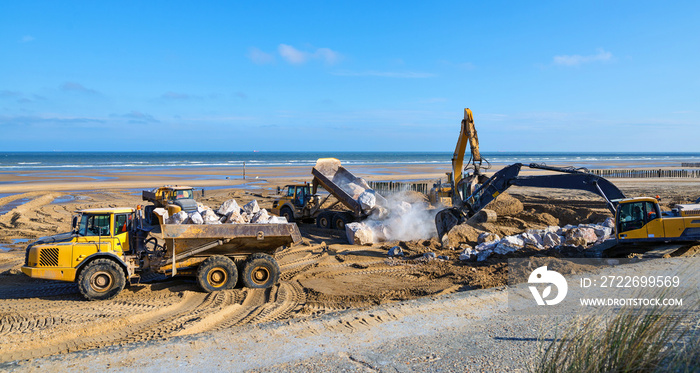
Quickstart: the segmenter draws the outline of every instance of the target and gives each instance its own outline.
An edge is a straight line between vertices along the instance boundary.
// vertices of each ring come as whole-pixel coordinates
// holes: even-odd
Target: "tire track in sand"
[[[179,315],[190,312],[204,301],[205,294],[187,291],[180,295],[180,301],[152,312],[142,313],[105,321],[99,319],[77,328],[70,328],[62,333],[53,334],[39,340],[10,345],[9,343],[5,345],[0,353],[0,362],[29,359],[45,356],[92,348],[102,347],[119,343],[132,335],[135,330],[144,330],[157,329],[158,325]]]

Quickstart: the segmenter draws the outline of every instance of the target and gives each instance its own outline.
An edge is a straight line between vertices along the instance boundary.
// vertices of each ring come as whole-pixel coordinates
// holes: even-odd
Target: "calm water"
[[[283,166],[288,165],[307,166],[315,164],[316,160],[323,157],[334,157],[340,159],[344,165],[386,165],[409,164],[449,164],[452,156],[452,152],[254,152],[0,152],[0,171],[92,169],[122,169],[153,168],[162,169],[188,167],[241,167],[245,161],[246,166]],[[605,162],[620,162],[632,165],[663,166],[679,166],[684,162],[700,163],[700,153],[519,153],[499,152],[481,154],[485,159],[494,164],[542,162],[550,164],[568,164],[589,167]]]

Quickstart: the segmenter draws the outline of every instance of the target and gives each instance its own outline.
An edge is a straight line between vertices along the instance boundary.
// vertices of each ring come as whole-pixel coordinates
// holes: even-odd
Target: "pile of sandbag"
[[[473,247],[467,244],[460,245],[461,253],[459,257],[463,260],[475,259],[479,261],[486,260],[492,253],[505,254],[522,249],[526,247],[541,250],[545,250],[563,246],[580,246],[584,247],[600,243],[612,237],[614,225],[614,218],[609,218],[600,224],[581,224],[577,226],[567,225],[563,227],[551,226],[545,229],[530,229],[523,233],[502,238],[492,233],[482,233],[477,240],[477,245]],[[459,226],[452,229],[460,229]]]
[[[233,198],[226,201],[215,211],[209,207],[199,203],[196,211],[188,213],[183,210],[169,217],[164,211],[164,220],[165,224],[283,224],[287,223],[286,218],[269,214],[267,210],[259,207],[257,200],[254,200],[246,204],[241,208]]]

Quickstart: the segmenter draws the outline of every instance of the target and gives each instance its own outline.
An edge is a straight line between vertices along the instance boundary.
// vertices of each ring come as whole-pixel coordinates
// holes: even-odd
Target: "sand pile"
[[[513,197],[507,193],[502,193],[494,200],[489,203],[486,208],[494,211],[499,216],[514,216],[518,214],[523,211],[524,207],[522,202],[516,198]]]

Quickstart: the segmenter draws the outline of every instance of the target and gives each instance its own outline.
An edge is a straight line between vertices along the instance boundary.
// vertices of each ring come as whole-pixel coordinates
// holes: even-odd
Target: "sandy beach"
[[[290,320],[289,334],[300,328],[297,323],[323,316],[328,333],[336,333],[333,319],[342,325],[349,316],[333,316],[340,312],[373,312],[378,307],[415,299],[434,299],[441,303],[444,296],[466,294],[473,290],[494,289],[503,287],[507,280],[506,262],[509,257],[533,255],[530,251],[494,256],[483,262],[460,261],[458,251],[443,247],[437,238],[383,242],[367,246],[349,245],[344,232],[321,229],[312,224],[299,224],[304,242],[276,253],[282,272],[281,282],[269,290],[239,288],[209,294],[201,292],[192,280],[185,278],[155,278],[130,287],[110,301],[84,302],[74,284],[33,279],[20,272],[26,244],[39,237],[68,231],[72,212],[87,208],[143,205],[139,190],[166,184],[189,185],[205,189],[204,196],[196,196],[199,202],[214,208],[233,197],[241,204],[257,199],[262,208],[270,208],[277,197],[276,186],[311,181],[310,167],[258,167],[246,169],[246,181],[235,170],[218,168],[104,172],[60,171],[3,172],[0,176],[0,206],[6,210],[0,217],[0,243],[7,252],[0,252],[0,368],[27,372],[35,369],[34,358],[63,357],[69,360],[41,360],[41,369],[80,361],[86,356],[69,352],[84,351],[109,361],[123,347],[142,342],[160,349],[164,341],[173,340],[183,344],[181,337],[213,338],[220,333],[235,333],[240,328],[248,333],[251,327],[273,325],[281,332]],[[499,222],[487,228],[503,236],[550,225],[599,223],[611,215],[598,195],[581,192],[512,187],[507,198],[519,200],[523,207],[512,214],[499,215]],[[694,201],[700,189],[700,179],[612,179],[627,196],[660,195],[663,206]],[[377,181],[401,180],[420,181],[436,180],[450,169],[446,165],[381,166],[353,166],[352,171],[358,176]],[[283,370],[296,371],[295,358],[271,360],[269,364],[246,364],[251,370],[274,366]],[[303,364],[319,364],[315,359],[323,354],[310,349],[297,359]],[[400,246],[406,255],[403,259],[389,258],[385,253],[394,246]],[[673,255],[698,256],[698,246],[685,248]],[[424,260],[424,253],[434,253],[448,259]],[[405,318],[422,310],[418,307],[404,310]],[[201,346],[210,346],[210,339],[196,339]],[[535,255],[565,255],[554,251]],[[382,317],[369,323],[384,324]],[[341,338],[357,338],[351,333]]]

